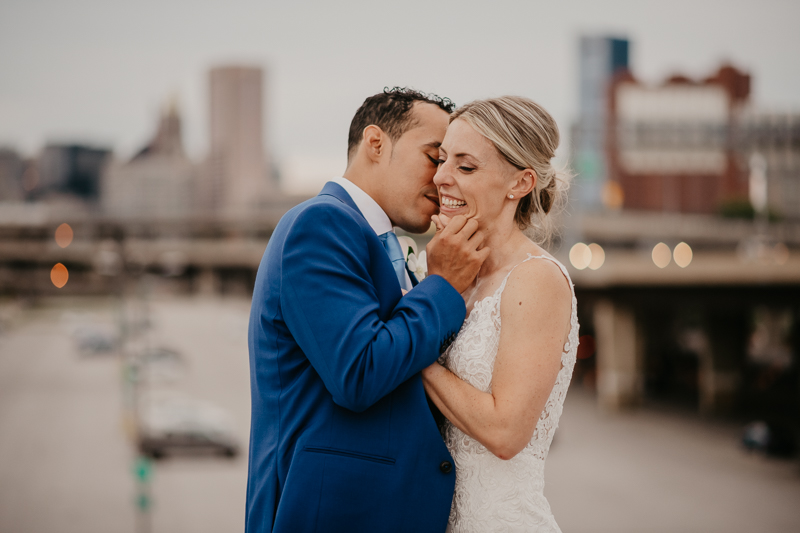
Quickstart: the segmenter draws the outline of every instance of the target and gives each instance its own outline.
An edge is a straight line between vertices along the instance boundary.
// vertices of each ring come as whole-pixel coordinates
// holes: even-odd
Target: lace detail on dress
[[[548,256],[529,255],[523,263],[535,258],[544,258],[557,264],[570,285],[572,296],[570,332],[561,357],[562,367],[535,428],[531,441],[518,455],[507,461],[497,458],[481,444],[464,433],[447,421],[443,429],[444,439],[454,459],[456,467],[456,483],[448,530],[454,533],[499,531],[514,532],[560,532],[543,492],[544,484],[544,464],[563,408],[563,404],[570,382],[576,358],[579,328],[574,287],[566,269],[560,262]],[[502,294],[514,266],[493,294],[476,303],[455,340],[441,357],[440,362],[459,377],[483,392],[491,392],[492,376],[501,330],[500,307]]]

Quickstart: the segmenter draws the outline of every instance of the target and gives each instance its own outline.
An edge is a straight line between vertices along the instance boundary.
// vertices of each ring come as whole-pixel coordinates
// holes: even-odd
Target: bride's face
[[[457,119],[449,125],[440,149],[439,157],[441,162],[433,181],[438,188],[440,203],[440,212],[449,217],[460,215],[476,219],[484,227],[490,225],[504,209],[515,209],[508,195],[514,183],[515,176],[519,171],[502,156],[490,141],[464,121]]]

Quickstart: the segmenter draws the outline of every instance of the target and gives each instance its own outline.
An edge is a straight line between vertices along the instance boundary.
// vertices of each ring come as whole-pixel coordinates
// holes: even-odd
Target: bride
[[[456,464],[456,485],[448,529],[452,533],[497,531],[560,532],[543,492],[545,460],[559,419],[575,361],[578,338],[575,292],[565,267],[522,232],[530,226],[544,239],[549,238],[551,208],[562,201],[566,180],[550,163],[560,140],[557,125],[549,114],[537,104],[523,97],[505,97],[469,103],[454,112],[440,150],[440,164],[434,180],[440,194],[440,215],[433,218],[439,231],[457,214],[476,219],[491,251],[472,286],[463,293],[469,314],[457,337],[437,362],[422,372],[426,392],[447,419],[442,433]]]

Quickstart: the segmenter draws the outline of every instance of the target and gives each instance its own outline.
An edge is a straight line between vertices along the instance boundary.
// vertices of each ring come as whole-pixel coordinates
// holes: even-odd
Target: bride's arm
[[[502,329],[492,379],[492,393],[484,393],[465,382],[437,363],[423,370],[422,377],[427,393],[444,415],[458,428],[478,441],[500,459],[510,459],[521,451],[530,441],[537,422],[552,389],[561,366],[561,355],[570,323],[571,307],[571,291],[560,269],[550,261],[527,261],[516,268],[508,280],[501,302]]]

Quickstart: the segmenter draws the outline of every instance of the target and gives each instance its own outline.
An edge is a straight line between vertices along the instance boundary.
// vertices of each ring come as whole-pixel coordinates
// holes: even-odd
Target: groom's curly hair
[[[367,98],[356,112],[350,126],[348,140],[348,163],[363,137],[363,132],[366,127],[372,125],[377,126],[390,137],[393,143],[398,139],[415,124],[410,111],[416,102],[422,102],[436,105],[449,114],[454,111],[455,105],[450,99],[404,87],[395,87],[390,89],[386,86],[382,92]]]

